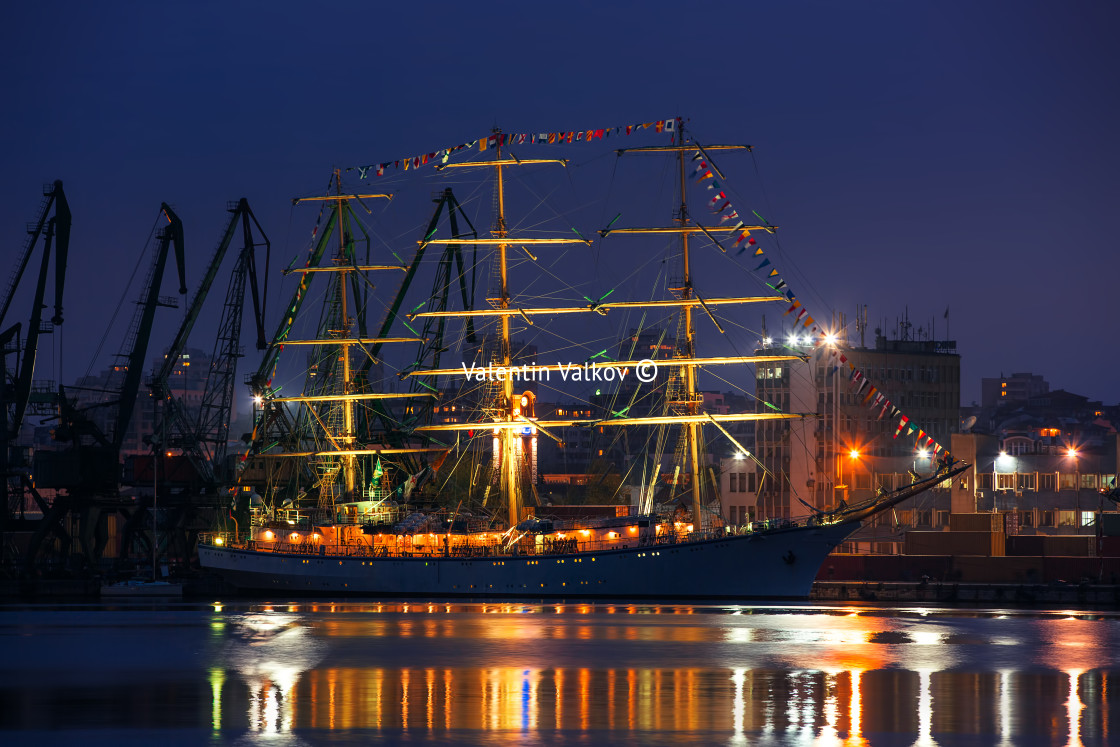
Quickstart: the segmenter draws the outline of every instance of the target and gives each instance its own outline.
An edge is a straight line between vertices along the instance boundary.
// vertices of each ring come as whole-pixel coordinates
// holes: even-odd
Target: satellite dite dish
[[[975,424],[977,420],[976,416],[970,416],[963,420],[961,427],[961,433],[968,433]]]

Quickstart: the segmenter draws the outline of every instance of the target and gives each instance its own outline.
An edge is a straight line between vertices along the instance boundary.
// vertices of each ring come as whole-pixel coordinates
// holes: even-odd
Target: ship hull
[[[691,542],[568,554],[469,558],[451,557],[376,557],[312,555],[199,546],[201,566],[215,572],[240,589],[296,593],[389,596],[566,597],[739,599],[806,598],[826,556],[861,525],[853,521],[827,526],[801,527]]]

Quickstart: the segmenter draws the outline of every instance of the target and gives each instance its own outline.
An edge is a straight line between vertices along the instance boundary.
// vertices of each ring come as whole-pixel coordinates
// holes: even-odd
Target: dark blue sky
[[[454,3],[333,3],[314,11],[302,4],[257,4],[255,11],[207,3],[74,5],[8,3],[0,14],[0,51],[5,107],[0,122],[0,257],[11,267],[46,180],[64,179],[74,217],[63,379],[83,373],[163,200],[177,207],[193,247],[191,288],[223,225],[225,200],[247,196],[273,240],[281,265],[303,245],[315,211],[290,210],[289,197],[322,191],[330,168],[382,161],[471,140],[498,124],[510,131],[564,130],[686,115],[702,139],[752,143],[765,182],[765,204],[752,205],[781,227],[782,256],[820,315],[868,304],[873,327],[882,319],[890,330],[907,305],[916,325],[935,319],[940,337],[945,307],[962,355],[962,398],[979,399],[979,378],[1023,370],[1044,375],[1052,385],[1116,403],[1120,352],[1116,343],[1116,282],[1120,274],[1114,215],[1120,169],[1117,10],[1110,2],[748,3]],[[107,342],[98,369],[120,345],[119,333]],[[41,377],[57,376],[58,361],[47,355]]]

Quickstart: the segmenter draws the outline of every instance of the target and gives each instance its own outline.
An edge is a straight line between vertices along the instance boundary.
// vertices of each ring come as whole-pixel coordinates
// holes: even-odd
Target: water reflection
[[[267,608],[259,613],[233,616],[231,623],[231,632],[225,648],[224,663],[238,674],[247,688],[247,702],[244,706],[250,732],[265,734],[291,733],[295,721],[296,688],[303,673],[313,669],[321,660],[327,647],[324,642],[309,635],[309,629],[302,618],[293,614],[282,614]],[[220,732],[222,713],[216,709],[212,727],[214,732]],[[329,702],[334,703],[334,682],[327,689]],[[221,691],[215,695],[216,701],[221,702]]]
[[[219,604],[165,611],[88,609],[78,613],[44,607],[0,613],[0,635],[22,638],[0,670],[0,730],[56,729],[52,713],[67,712],[67,728],[128,731],[148,723],[221,742],[249,738],[345,742],[384,740],[560,742],[703,743],[753,744],[762,741],[802,744],[1109,744],[1112,721],[1120,616],[1097,613],[807,607],[793,608],[680,606],[302,602],[279,605]]]

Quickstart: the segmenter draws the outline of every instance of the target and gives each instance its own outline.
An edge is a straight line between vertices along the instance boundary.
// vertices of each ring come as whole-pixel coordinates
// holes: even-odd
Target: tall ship
[[[200,564],[240,588],[301,593],[432,596],[707,599],[805,598],[827,555],[869,519],[969,469],[945,452],[927,472],[859,504],[809,505],[802,517],[725,519],[719,509],[719,479],[705,459],[712,438],[724,441],[744,458],[756,459],[733,433],[742,425],[765,421],[802,421],[815,416],[768,401],[735,413],[708,408],[698,382],[701,372],[803,364],[804,351],[714,356],[699,352],[697,322],[718,333],[753,307],[791,305],[781,282],[764,283],[760,295],[708,297],[697,291],[697,251],[744,250],[776,228],[763,220],[747,224],[729,205],[713,155],[748,146],[700,144],[675,119],[657,123],[670,142],[613,149],[619,157],[658,157],[667,163],[675,206],[661,225],[622,227],[620,213],[595,232],[538,230],[535,216],[513,222],[509,217],[511,175],[568,167],[568,160],[528,157],[526,144],[572,142],[573,133],[525,136],[495,132],[481,140],[404,162],[405,169],[428,165],[450,185],[433,194],[436,207],[408,262],[390,247],[379,265],[358,212],[394,195],[348,190],[337,171],[328,194],[302,198],[321,207],[306,262],[285,271],[299,281],[251,385],[255,424],[231,500],[230,520],[199,539]],[[538,438],[563,443],[580,431],[619,434],[615,442],[630,446],[632,497],[608,516],[552,506],[538,493]],[[657,290],[641,298],[616,298],[612,290],[565,304],[581,286],[562,279],[545,252],[590,246],[609,237],[614,255],[640,264],[659,252],[665,257]],[[615,357],[593,349],[618,331],[592,331],[596,344],[575,343],[567,326],[553,325],[548,330],[563,341],[555,363],[517,341],[519,331],[581,316],[585,330],[613,314],[662,315],[654,353],[621,344]],[[479,234],[454,194],[468,175],[483,175],[490,189],[491,229]],[[596,398],[585,407],[538,409],[538,385],[594,380]],[[301,392],[286,392],[279,373],[283,356],[306,362]],[[688,199],[699,178],[708,206],[720,221],[696,219]],[[433,291],[408,297],[420,269],[434,267]],[[475,304],[477,275],[486,277],[485,303]],[[602,139],[604,130],[588,130],[575,140]],[[393,280],[402,278],[393,294],[380,291]],[[381,173],[401,161],[367,167]]]

